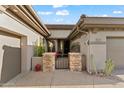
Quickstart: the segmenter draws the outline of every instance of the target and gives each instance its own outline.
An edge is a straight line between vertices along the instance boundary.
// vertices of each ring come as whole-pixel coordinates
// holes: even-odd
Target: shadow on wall
[[[1,75],[1,83],[4,83],[11,79],[17,75],[21,72],[21,49],[19,48],[7,46],[3,46],[4,51],[3,58],[2,68]]]
[[[78,52],[79,54],[80,50],[80,43],[78,42],[74,43],[73,43],[70,48],[70,52]]]
[[[86,57],[86,55],[82,55],[81,57],[82,63],[82,71],[86,71],[87,70],[86,65],[86,60],[87,62]]]

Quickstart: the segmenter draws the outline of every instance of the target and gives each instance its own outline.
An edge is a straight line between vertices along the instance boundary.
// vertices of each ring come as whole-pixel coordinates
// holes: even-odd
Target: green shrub
[[[34,47],[34,56],[40,57],[41,56],[42,56],[45,51],[45,49],[42,43],[37,41],[36,40]]]
[[[34,56],[40,57],[41,56],[42,56],[45,51],[44,47],[42,46],[35,46],[34,49]]]
[[[105,75],[107,75],[108,76],[112,74],[112,70],[113,71],[115,66],[112,61],[112,59],[110,59],[106,60],[105,64],[106,62],[104,71]]]

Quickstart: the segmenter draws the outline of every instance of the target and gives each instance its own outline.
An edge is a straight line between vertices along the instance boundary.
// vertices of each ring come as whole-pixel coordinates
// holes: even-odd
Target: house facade
[[[115,64],[115,69],[123,69],[124,67],[124,47],[124,18],[110,17],[87,17],[83,15],[78,22],[69,36],[70,41],[71,45],[78,43],[80,46],[80,53],[85,56],[85,58],[86,68],[89,73],[93,72],[96,68],[97,71],[103,71],[103,70],[105,67],[105,61],[108,59],[112,59],[114,64]]]
[[[37,40],[42,42],[47,37],[51,34],[50,33],[43,23],[41,22],[39,18],[34,11],[31,6],[23,5],[1,5],[0,8],[0,80],[1,82],[5,82],[9,80],[21,72],[24,73],[31,70],[31,58],[33,55],[33,46],[34,44]]]
[[[116,69],[123,69],[124,67],[124,62],[123,64],[124,57],[123,52],[124,54],[124,18],[110,17],[88,17],[84,15],[82,15],[76,25],[48,24],[44,25],[40,20],[39,18],[31,6],[23,5],[1,5],[0,8],[0,80],[1,82],[5,82],[11,79],[20,73],[20,72],[23,73],[27,72],[31,70],[31,59],[34,54],[33,48],[36,41],[39,41],[44,43],[46,53],[47,52],[55,52],[59,53],[63,56],[64,55],[66,55],[67,61],[68,63],[68,58],[67,58],[69,53],[72,52],[69,57],[72,62],[72,67],[74,67],[75,63],[83,66],[78,66],[79,70],[82,70],[81,67],[85,70],[90,73],[94,72],[94,70],[101,71],[103,71],[105,67],[105,62],[108,58],[112,59]],[[68,69],[69,69],[69,65],[66,65]],[[75,57],[75,60],[73,60],[73,57]],[[52,61],[56,61],[56,58],[55,60]],[[77,54],[74,53],[79,53]]]

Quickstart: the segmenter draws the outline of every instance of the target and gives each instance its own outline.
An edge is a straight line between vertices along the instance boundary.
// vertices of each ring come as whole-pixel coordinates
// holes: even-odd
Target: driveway
[[[124,87],[124,70],[118,70],[114,72],[112,76],[107,77],[103,77],[92,75],[90,75],[86,72],[72,72],[68,70],[57,70],[53,72],[34,72],[32,71],[27,73],[23,73],[14,78],[5,84],[1,86],[4,87],[44,87],[42,88],[47,87],[47,88],[54,87],[63,87],[78,88],[82,87],[83,88],[97,88],[102,87],[106,88],[113,87],[111,88],[115,87],[114,88],[120,87]]]

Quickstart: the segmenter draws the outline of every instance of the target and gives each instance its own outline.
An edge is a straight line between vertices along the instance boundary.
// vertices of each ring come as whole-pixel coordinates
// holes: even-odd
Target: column
[[[55,50],[57,53],[58,49],[58,40],[55,40]]]
[[[43,56],[43,72],[51,72],[55,70],[55,53],[44,53]]]
[[[32,52],[34,52],[33,49],[34,48],[33,45],[28,45],[27,41],[27,37],[21,37],[21,72],[25,72],[23,73],[30,71],[31,69],[31,59],[34,53]]]
[[[80,53],[69,53],[69,66],[71,71],[82,71],[81,57]]]

